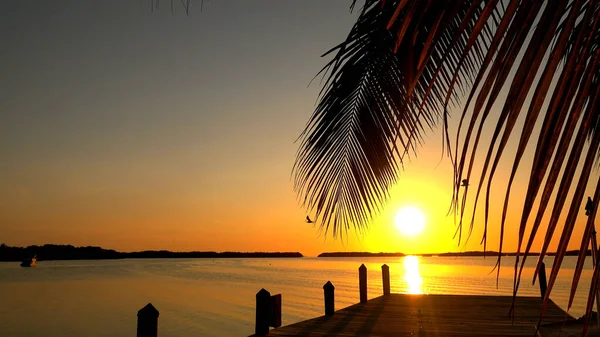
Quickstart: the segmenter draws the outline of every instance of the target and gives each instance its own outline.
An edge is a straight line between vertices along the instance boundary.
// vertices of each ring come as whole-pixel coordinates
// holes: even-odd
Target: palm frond
[[[424,132],[436,126],[445,114],[445,103],[459,100],[456,92],[465,87],[483,59],[481,39],[467,40],[455,31],[486,31],[487,24],[478,23],[477,19],[484,9],[480,6],[461,2],[440,4],[436,2],[410,1],[387,1],[367,0],[357,21],[346,40],[325,54],[335,53],[333,58],[322,71],[327,77],[318,105],[304,132],[294,168],[295,188],[303,206],[313,212],[326,233],[331,229],[334,237],[352,228],[361,231],[380,210],[388,197],[388,191],[398,178],[399,168],[407,157],[416,153]],[[465,55],[467,45],[476,52]]]
[[[556,235],[559,219],[566,215],[549,281],[547,299],[550,294],[569,243],[592,172],[592,168],[600,153],[599,108],[600,0],[540,1],[508,0],[494,1],[458,0],[449,2],[406,0],[388,1],[367,1],[362,14],[347,40],[338,47],[334,59],[329,65],[331,72],[320,103],[306,130],[297,161],[297,191],[305,196],[304,204],[323,216],[325,230],[333,222],[335,236],[337,227],[352,224],[360,230],[384,202],[391,185],[397,178],[396,168],[408,152],[414,152],[426,127],[435,126],[443,118],[445,129],[444,142],[449,145],[448,106],[461,100],[457,93],[467,89],[468,94],[461,115],[454,149],[446,148],[454,166],[454,189],[451,209],[458,218],[457,234],[460,242],[469,204],[471,208],[468,236],[472,233],[478,207],[484,202],[482,245],[487,249],[491,193],[497,170],[513,139],[518,140],[507,184],[499,224],[499,252],[503,249],[506,220],[509,210],[512,187],[528,147],[535,147],[519,228],[514,290],[516,296],[525,262],[545,215],[550,216],[537,269]],[[472,182],[477,169],[479,175],[472,204],[467,202],[470,191],[460,185],[462,178]],[[572,301],[586,255],[582,253],[578,259],[570,300]],[[593,226],[592,218],[587,224],[581,244],[582,251],[586,251]],[[482,168],[474,167],[481,149],[485,151]],[[483,134],[491,131],[491,141],[483,142]],[[491,113],[496,105],[502,106],[498,116]],[[534,128],[541,123],[541,133],[534,136]],[[501,94],[502,89],[509,89],[505,99]],[[496,264],[499,272],[501,253]],[[533,224],[528,223],[534,214]]]
[[[500,251],[502,251],[505,222],[509,204],[511,187],[524,152],[548,94],[552,93],[536,148],[519,229],[517,253],[521,252],[528,221],[542,182],[546,177],[546,185],[520,268],[517,274],[519,259],[516,260],[514,291],[516,295],[524,263],[553,193],[557,193],[538,265],[538,270],[552,238],[572,183],[573,176],[578,164],[585,137],[590,134],[590,119],[598,118],[591,101],[590,88],[594,78],[598,76],[597,61],[592,57],[595,53],[591,36],[598,33],[596,29],[581,29],[582,24],[593,28],[597,19],[597,5],[590,1],[549,2],[540,7],[534,3],[519,7],[511,24],[518,24],[521,34],[537,20],[537,26],[527,44],[518,40],[509,42],[514,49],[507,48],[505,54],[496,55],[496,63],[503,63],[504,73],[511,71],[516,72],[510,83],[510,88],[501,113],[495,124],[495,130],[487,152],[475,201],[485,181],[486,187],[484,227],[488,226],[490,189],[496,169],[518,118],[524,115],[525,119],[505,195],[500,227]],[[548,297],[556,278],[573,230],[598,148],[598,143],[592,140],[573,195],[549,280]],[[588,110],[580,127],[568,161],[564,164],[564,158],[573,139],[573,131],[585,106]],[[477,95],[480,102],[487,100],[487,108],[496,101],[496,97],[482,89]],[[525,101],[531,90],[533,94],[528,109],[524,109]],[[560,170],[564,169],[557,192],[555,186]],[[559,80],[552,90],[551,82],[557,74]],[[534,87],[534,79],[541,68],[541,76]],[[470,158],[471,164],[475,158],[475,144]],[[522,58],[513,63],[518,53],[524,53]],[[488,175],[488,164],[494,160]],[[486,77],[497,76],[493,71]],[[553,164],[548,173],[548,166],[552,160]],[[561,60],[565,62],[562,67],[558,67]],[[505,84],[496,82],[496,88]],[[484,244],[488,231],[484,231]],[[460,175],[462,167],[456,168]],[[499,255],[497,266],[501,265]],[[484,124],[482,119],[479,132]],[[469,168],[468,178],[472,167],[472,163]],[[496,147],[496,142],[500,137],[500,142]],[[519,10],[524,14],[519,17]],[[476,208],[475,203],[472,219]]]
[[[596,84],[598,80],[598,21],[600,13],[598,1],[511,1],[506,2],[506,8],[498,25],[493,26],[494,32],[486,57],[472,88],[461,118],[461,128],[464,119],[469,121],[461,148],[457,144],[455,154],[455,181],[454,206],[460,205],[460,228],[464,217],[468,190],[464,188],[462,197],[458,194],[461,178],[471,179],[482,133],[491,125],[493,130],[492,137],[488,145],[475,196],[471,218],[470,231],[473,226],[480,195],[485,189],[482,243],[486,246],[490,210],[491,188],[500,161],[510,139],[518,137],[519,141],[507,186],[500,220],[499,251],[502,252],[505,225],[513,182],[540,115],[544,116],[541,133],[538,139],[518,232],[518,255],[522,248],[529,218],[543,181],[546,182],[522,261],[516,260],[514,294],[517,292],[525,259],[537,234],[542,219],[551,201],[551,194],[556,193],[549,223],[538,264],[538,270],[552,239],[565,206],[569,208],[563,228],[549,281],[548,297],[555,281],[574,228],[594,162],[598,157],[600,140],[594,127],[598,120]],[[503,108],[496,120],[489,120],[491,109],[498,102]],[[566,200],[571,188],[575,172],[579,168],[580,176],[570,201]],[[584,162],[580,163],[581,151],[588,137],[588,149]],[[514,131],[518,118],[525,118],[520,134]],[[507,98],[499,102],[500,89],[509,88]],[[571,302],[581,270],[577,267],[571,297]],[[589,235],[585,234],[581,245],[587,251]],[[551,100],[544,112],[542,107],[547,99]],[[586,254],[582,254],[577,263],[581,265]],[[499,271],[501,254],[496,263]],[[570,155],[565,163],[565,157],[570,149]],[[578,132],[573,133],[578,124]],[[530,93],[533,97],[527,102]],[[554,78],[559,80],[553,85]],[[556,181],[560,182],[557,190]]]
[[[321,100],[305,131],[295,166],[295,189],[304,196],[303,205],[310,209],[316,208],[315,218],[322,221],[326,234],[331,223],[334,236],[348,230],[351,223],[359,230],[379,207],[379,201],[387,199],[387,192],[397,177],[399,150],[391,145],[398,125],[405,130],[421,122],[412,116],[402,116],[401,111],[409,110],[406,90],[404,89],[400,59],[393,54],[394,37],[385,27],[385,20],[379,18],[386,14],[374,6],[376,2],[371,0],[371,4],[366,4],[361,15],[346,41],[327,53],[337,52],[336,56],[323,70],[330,73]],[[399,117],[404,119],[401,123]]]

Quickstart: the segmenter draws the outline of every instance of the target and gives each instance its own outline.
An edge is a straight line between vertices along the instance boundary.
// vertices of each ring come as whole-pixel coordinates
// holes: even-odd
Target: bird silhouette
[[[463,179],[462,182],[461,186],[466,187],[469,185],[468,182],[468,180],[467,179]]]
[[[306,217],[306,222],[309,223],[315,223],[309,218],[308,214]]]

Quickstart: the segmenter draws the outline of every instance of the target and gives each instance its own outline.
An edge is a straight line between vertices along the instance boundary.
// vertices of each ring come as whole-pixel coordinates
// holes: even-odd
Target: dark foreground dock
[[[268,336],[337,336],[341,337],[352,336],[485,336],[535,336],[536,326],[540,317],[541,299],[537,297],[517,297],[514,322],[507,314],[512,302],[512,296],[437,295],[421,295],[392,294],[372,299],[335,312],[333,316],[324,316],[271,330]],[[572,317],[551,301],[541,323],[561,322]]]
[[[519,336],[538,337],[555,336],[554,332],[562,330],[561,322],[574,321],[572,317],[550,300],[541,321],[542,302],[546,292],[545,266],[541,268],[539,276],[540,297],[525,297],[477,295],[431,295],[391,294],[389,267],[385,264],[381,267],[383,287],[383,295],[367,301],[367,269],[363,263],[358,270],[360,303],[335,312],[335,286],[329,281],[324,286],[324,316],[281,327],[282,294],[272,295],[265,289],[261,289],[256,296],[256,323],[254,336],[308,336],[315,337],[326,336],[339,337],[362,336],[416,336],[420,337],[431,336]],[[513,316],[509,316],[509,311],[515,299]],[[544,334],[539,331],[540,327],[545,328]]]

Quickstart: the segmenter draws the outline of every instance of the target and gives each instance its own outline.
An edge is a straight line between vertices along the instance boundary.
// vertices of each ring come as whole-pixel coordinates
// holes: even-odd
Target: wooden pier
[[[338,311],[334,310],[334,286],[330,281],[323,286],[325,308],[323,316],[281,327],[281,294],[271,296],[269,292],[262,288],[256,296],[256,325],[255,334],[249,337],[270,336],[304,336],[309,337],[331,336],[335,337],[366,336],[420,336],[449,336],[548,336],[551,334],[541,334],[538,327],[554,323],[573,321],[572,317],[550,300],[540,323],[542,303],[542,297],[515,297],[514,317],[509,317],[508,313],[513,301],[513,296],[463,295],[426,295],[390,294],[390,279],[388,265],[382,265],[383,295],[367,301],[367,270],[363,264],[359,269],[359,303]],[[544,282],[540,283],[541,296],[545,296],[546,286]]]
[[[514,322],[507,314],[512,302],[512,296],[437,295],[423,295],[392,294],[372,299],[335,312],[334,316],[323,316],[271,330],[267,336],[309,336],[313,337],[324,336],[396,336],[521,336],[533,337],[540,317],[541,298],[536,297],[517,297]],[[571,317],[551,301],[541,323],[561,322]]]

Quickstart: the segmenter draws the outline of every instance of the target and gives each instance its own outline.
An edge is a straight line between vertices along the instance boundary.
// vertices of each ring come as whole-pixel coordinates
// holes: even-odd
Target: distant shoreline
[[[104,260],[127,259],[140,259],[144,258],[151,259],[201,258],[210,258],[214,259],[223,258],[303,258],[302,254],[298,252],[217,252],[211,251],[173,252],[164,250],[156,251],[151,250],[135,252],[123,252],[91,246],[83,247],[77,247],[70,245],[58,245],[49,244],[41,246],[13,247],[5,245],[0,246],[0,262],[16,262],[37,255],[38,261],[66,260]]]
[[[409,255],[411,256],[430,257],[496,257],[500,255],[499,252],[495,251],[468,251],[466,252],[457,252],[435,253],[428,254],[424,253],[419,254],[391,253],[379,252],[381,253],[365,252],[327,252],[319,254],[317,257],[322,258],[347,257],[401,257]],[[578,250],[572,250],[566,252],[565,256],[578,256],[579,252]],[[517,252],[507,252],[509,253],[502,252],[501,256],[505,257],[516,256]],[[539,256],[540,252],[530,252],[527,256]],[[550,252],[545,254],[548,256],[553,256],[557,254],[554,252]],[[591,256],[591,250],[587,250],[587,256]],[[521,251],[520,256],[524,255]]]
[[[150,250],[134,252],[120,252],[95,246],[77,247],[70,245],[62,245],[48,244],[41,246],[13,247],[2,244],[0,248],[0,262],[18,262],[36,255],[39,261],[66,260],[103,260],[126,259],[166,259],[199,258],[215,259],[224,258],[301,258],[305,256],[299,252],[221,252],[207,251],[173,252],[165,250]],[[383,257],[403,257],[408,255],[426,257],[496,257],[500,254],[496,251],[469,251],[465,252],[428,253],[414,254],[407,254],[399,252],[326,252],[319,254],[317,258],[360,258]],[[566,251],[566,256],[578,256],[579,250]],[[516,252],[502,252],[503,257],[516,256]],[[531,252],[528,256],[539,256],[539,252]],[[554,256],[556,252],[549,252],[546,256]],[[587,255],[591,256],[591,250],[588,250]]]

